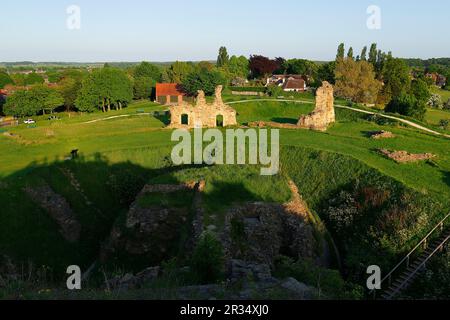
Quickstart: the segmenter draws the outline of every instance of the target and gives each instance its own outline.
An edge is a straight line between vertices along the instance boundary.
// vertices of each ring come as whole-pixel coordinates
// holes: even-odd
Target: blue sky
[[[0,61],[131,61],[211,60],[216,58],[218,49],[222,44],[227,47],[230,54],[261,54],[273,57],[277,56],[327,60],[334,58],[338,43],[344,42],[358,53],[365,44],[377,42],[382,49],[403,57],[450,57],[450,41],[448,23],[450,11],[450,0],[286,0],[281,1],[269,0],[173,0],[167,1],[155,0],[90,0],[42,0],[38,1],[15,0],[2,3],[0,22]],[[81,8],[81,30],[70,30],[66,27],[67,7],[74,4]],[[368,5],[378,5],[381,10],[381,30],[369,30],[365,24],[369,16],[366,12]]]

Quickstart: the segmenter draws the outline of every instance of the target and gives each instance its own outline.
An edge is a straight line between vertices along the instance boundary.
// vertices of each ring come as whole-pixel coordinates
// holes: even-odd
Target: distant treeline
[[[437,58],[427,59],[425,60],[416,58],[412,58],[410,59],[404,59],[405,62],[411,67],[424,68],[428,68],[431,66],[435,66],[437,65],[442,66],[446,68],[450,68],[450,58]]]

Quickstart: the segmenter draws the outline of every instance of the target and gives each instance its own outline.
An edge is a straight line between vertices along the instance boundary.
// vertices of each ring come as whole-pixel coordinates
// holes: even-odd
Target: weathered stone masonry
[[[199,127],[214,128],[220,125],[224,127],[237,125],[236,116],[236,111],[231,107],[226,105],[222,100],[221,91],[222,93],[222,86],[217,86],[215,93],[215,101],[211,104],[207,104],[204,93],[201,89],[198,93],[196,104],[195,107],[185,102],[169,108],[171,117],[171,122],[169,128],[201,128]]]
[[[318,88],[316,95],[316,107],[314,111],[308,115],[300,117],[298,122],[298,126],[302,128],[307,128],[313,130],[323,131],[327,130],[329,125],[335,122],[335,117],[333,89],[332,85],[325,81],[324,80],[322,87]]]

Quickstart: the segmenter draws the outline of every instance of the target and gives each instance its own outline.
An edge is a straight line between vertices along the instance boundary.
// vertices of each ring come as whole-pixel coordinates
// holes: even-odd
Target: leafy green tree
[[[373,43],[370,48],[369,54],[369,58],[368,61],[375,67],[377,60],[377,55],[378,53],[377,48],[377,44],[375,43]]]
[[[391,99],[399,96],[403,93],[409,92],[411,84],[411,80],[408,65],[401,59],[391,57],[393,56],[388,56],[384,62],[383,66],[382,75],[384,83],[382,93],[387,97],[388,101]]]
[[[134,99],[150,99],[153,93],[153,88],[155,87],[156,83],[152,78],[148,77],[139,77],[134,79],[134,88],[133,86]]]
[[[64,100],[59,91],[55,89],[47,87],[46,85],[37,85],[32,87],[29,91],[31,97],[34,101],[37,109],[42,111],[44,115],[47,111],[52,112],[58,107],[64,105]]]
[[[338,47],[336,58],[336,60],[343,59],[345,56],[345,44],[343,43],[341,43]]]
[[[367,61],[367,46],[364,46],[361,53],[360,60],[365,61]]]
[[[76,99],[80,91],[82,86],[82,82],[81,79],[79,79],[67,77],[60,81],[59,86],[59,90],[64,100],[64,106],[66,107],[66,111],[68,112],[72,109],[76,107],[75,106]]]
[[[58,83],[62,78],[62,74],[60,72],[53,70],[49,70],[51,71],[47,71],[46,74],[47,77],[49,82],[52,83]]]
[[[375,103],[382,83],[375,79],[375,74],[372,65],[365,61],[361,61],[357,62],[349,58],[341,59],[337,62],[335,72],[336,83],[335,86],[336,94],[341,97],[357,102],[364,103]]]
[[[431,97],[431,93],[428,86],[426,82],[420,79],[416,79],[412,81],[411,86],[411,94],[413,94],[419,102],[426,104],[427,104]]]
[[[33,99],[31,99],[30,91],[24,90],[18,90],[11,94],[8,98],[3,108],[3,113],[9,116],[13,116],[22,117],[35,115],[36,111]]]
[[[56,108],[62,105],[64,101],[60,93],[56,90],[43,85],[37,85],[28,90],[18,90],[8,97],[7,101],[4,107],[4,114],[11,115],[21,117],[36,115],[41,111],[44,115],[47,110],[51,112]]]
[[[14,83],[13,79],[5,72],[1,71],[0,74],[0,89],[3,89],[6,85],[10,84],[13,85]]]
[[[230,59],[230,60],[228,64],[228,71],[230,72],[231,76],[235,78],[238,77],[244,78],[248,78],[249,72],[249,63],[248,59],[244,56],[240,56],[238,57],[233,55]]]
[[[214,65],[211,62],[207,61],[201,61],[197,64],[197,68],[200,70],[204,70],[202,69],[209,71],[213,70],[214,69]]]
[[[201,236],[195,248],[190,262],[192,270],[198,281],[203,284],[213,283],[223,279],[224,273],[224,257],[223,248],[221,242],[217,239],[215,235],[209,232],[204,232]]]
[[[354,59],[354,52],[352,47],[350,47],[347,54],[347,57],[351,59]]]
[[[225,85],[226,80],[220,72],[216,70],[211,71],[203,70],[190,73],[182,83],[183,88],[188,94],[193,96],[196,95],[198,90],[203,90],[206,95],[210,95],[214,94],[216,86],[221,85]]]
[[[270,97],[274,97],[276,98],[283,95],[283,91],[282,87],[281,87],[277,85],[271,85],[266,88],[266,92]]]
[[[110,111],[113,106],[114,107],[121,110],[123,105],[131,101],[133,96],[133,87],[131,81],[124,71],[110,67],[93,71],[82,83],[82,87],[79,93],[76,101],[76,105],[79,110],[85,112],[92,112],[99,107],[103,112]]]
[[[217,67],[225,67],[228,65],[229,61],[229,56],[226,47],[221,47],[219,50],[219,52],[217,60]]]
[[[25,85],[43,84],[45,82],[44,78],[40,75],[34,72],[31,73],[25,77]]]
[[[171,65],[168,69],[166,69],[164,74],[163,75],[163,80],[166,82],[177,83],[181,83],[184,81],[187,76],[195,70],[195,66],[191,63],[177,61]]]
[[[415,118],[422,121],[426,113],[426,105],[422,102],[417,99],[414,95],[406,93],[401,93],[400,95],[393,98],[390,103],[386,106],[385,110],[386,112],[397,113],[403,115],[409,116]]]
[[[317,77],[319,82],[318,84],[323,81],[327,81],[332,84],[336,83],[335,82],[335,75],[336,63],[337,62],[333,61],[332,62],[326,63],[319,66],[317,72]]]
[[[287,66],[287,72],[290,74],[296,74],[303,75],[314,78],[316,76],[318,67],[317,66],[314,62],[308,60],[302,59],[291,59],[286,62]]]
[[[135,78],[145,77],[153,79],[156,83],[161,81],[161,70],[156,66],[148,62],[141,62],[135,69],[133,74]]]

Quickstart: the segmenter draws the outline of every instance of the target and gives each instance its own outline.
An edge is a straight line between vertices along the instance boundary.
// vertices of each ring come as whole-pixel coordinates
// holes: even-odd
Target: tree
[[[37,85],[28,90],[18,90],[10,96],[8,98],[4,108],[4,113],[8,115],[12,115],[20,117],[30,116],[38,114],[41,110],[44,115],[46,110],[51,112],[56,108],[62,105],[64,101],[59,92],[55,89],[50,88],[44,85]]]
[[[313,62],[308,60],[302,59],[291,59],[286,62],[287,66],[287,73],[291,74],[295,74],[304,75],[313,78],[316,76],[317,72],[317,65]]]
[[[214,65],[211,62],[207,61],[201,61],[197,64],[197,68],[201,70],[204,69],[208,71],[210,71],[214,69]]]
[[[195,96],[199,90],[203,90],[206,95],[211,95],[215,93],[215,88],[219,85],[225,85],[225,80],[223,76],[219,71],[215,70],[210,71],[202,69],[202,70],[193,72],[186,77],[182,84],[183,90],[192,96]]]
[[[239,77],[247,79],[247,78],[249,74],[249,60],[244,56],[240,56],[238,57],[233,55],[230,59],[228,66],[228,70],[233,79],[234,78]]]
[[[10,84],[13,85],[14,83],[13,79],[5,72],[1,71],[0,74],[0,89],[3,89],[6,85]]]
[[[177,61],[171,65],[168,69],[166,69],[164,74],[163,75],[163,80],[166,82],[178,83],[182,83],[187,76],[196,69],[192,63],[182,62]]]
[[[59,89],[60,93],[64,100],[64,106],[66,107],[66,111],[68,112],[75,107],[75,105],[76,99],[81,89],[82,83],[81,79],[70,78],[68,77],[60,81],[59,85]]]
[[[408,67],[404,60],[395,58],[388,56],[383,64],[382,76],[384,83],[382,93],[387,99],[389,101],[393,98],[400,96],[403,93],[407,93],[410,89],[411,81]]]
[[[134,95],[134,99],[150,99],[153,93],[153,88],[154,88],[156,84],[154,80],[152,78],[148,77],[139,77],[134,80],[134,85],[133,89]]]
[[[110,111],[113,106],[117,109],[122,109],[122,106],[125,105],[132,100],[133,94],[133,87],[131,81],[123,71],[115,68],[108,67],[106,68],[95,70],[83,81],[82,86],[77,98],[76,103],[77,108],[84,112],[92,112],[99,107],[103,112]]]
[[[141,62],[138,66],[136,66],[133,74],[135,78],[145,77],[150,78],[157,82],[161,81],[161,73],[160,69],[156,66],[148,62],[143,61],[145,62]]]
[[[379,91],[381,87],[381,83],[375,79],[375,74],[372,65],[365,61],[361,61],[357,62],[349,58],[343,59],[337,61],[335,73],[336,82],[335,86],[336,94],[344,98],[350,99],[355,102],[366,103],[375,103]]]
[[[361,53],[360,60],[365,61],[367,61],[367,46],[364,46]]]
[[[32,87],[29,91],[31,99],[33,99],[36,107],[38,110],[42,110],[43,115],[48,111],[51,113],[58,107],[64,105],[64,100],[59,91],[55,89],[47,87],[46,85],[37,85]]]
[[[266,92],[270,97],[274,97],[276,98],[283,95],[283,91],[284,92],[281,86],[275,85],[271,85],[266,88]]]
[[[336,60],[343,59],[345,56],[345,44],[343,43],[341,43],[338,47],[336,58]]]
[[[45,82],[44,78],[40,75],[34,72],[31,73],[25,77],[25,85],[43,84]]]
[[[46,72],[46,76],[47,76],[49,84],[50,83],[58,83],[62,78],[62,74],[59,72],[55,70],[50,70]]]
[[[13,116],[22,117],[35,115],[36,113],[34,102],[31,98],[29,91],[25,90],[18,90],[11,94],[8,98],[3,108],[3,113],[9,116]]]
[[[217,67],[225,67],[228,65],[229,61],[229,56],[226,47],[222,47],[224,46],[220,47],[218,56],[217,61]]]
[[[431,93],[428,86],[426,82],[420,79],[416,79],[412,81],[411,86],[411,94],[413,94],[420,103],[427,104],[431,97]]]
[[[415,118],[422,121],[426,113],[426,105],[417,99],[414,95],[402,92],[399,96],[394,97],[386,107],[385,110],[386,112],[397,113],[403,115],[409,116]]]
[[[348,51],[347,57],[351,59],[354,59],[354,52],[352,47],[350,47]]]
[[[249,61],[249,66],[251,73],[254,78],[261,78],[273,74],[273,72],[279,68],[278,64],[276,60],[272,60],[266,57],[259,55],[251,55]]]
[[[332,84],[336,83],[335,82],[335,75],[336,63],[337,62],[333,61],[332,62],[326,63],[319,66],[317,72],[317,79],[320,84],[323,81],[327,81]]]
[[[377,55],[378,53],[377,48],[377,44],[375,43],[373,43],[370,48],[369,54],[369,58],[368,61],[375,67],[377,60]]]

